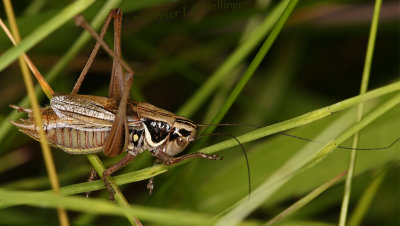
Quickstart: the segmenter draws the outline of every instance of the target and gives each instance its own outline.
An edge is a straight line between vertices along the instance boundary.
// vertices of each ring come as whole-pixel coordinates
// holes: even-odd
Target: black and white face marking
[[[161,121],[154,120],[146,118],[142,120],[142,121],[144,125],[145,133],[145,137],[148,144],[153,147],[156,147],[162,144],[167,138],[171,129],[171,127],[168,123]]]
[[[148,146],[149,150],[153,150],[156,148],[162,148],[162,151],[169,155],[169,156],[173,156],[183,151],[188,144],[195,139],[195,136],[197,128],[196,124],[191,121],[184,118],[176,118],[175,122],[171,126],[168,122],[147,118],[143,118],[142,120],[144,131],[144,138],[149,147]]]
[[[174,127],[170,134],[168,141],[164,149],[164,152],[168,154],[170,156],[174,156],[178,154],[184,150],[189,143],[195,139],[195,135],[197,130],[197,128],[196,124],[189,120],[182,118],[177,118],[174,124]]]
[[[185,129],[183,129],[175,128],[171,135],[170,134],[169,141],[171,141],[177,139],[179,137],[188,137],[191,133],[191,132]]]

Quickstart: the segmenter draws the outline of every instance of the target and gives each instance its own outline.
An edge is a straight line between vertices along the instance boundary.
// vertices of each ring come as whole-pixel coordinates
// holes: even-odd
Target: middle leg
[[[127,153],[126,156],[116,163],[110,167],[106,169],[103,173],[102,178],[107,189],[109,194],[109,199],[113,201],[114,197],[115,192],[112,187],[110,183],[108,178],[115,172],[126,166],[127,164],[137,156],[137,153],[133,151],[131,151]]]

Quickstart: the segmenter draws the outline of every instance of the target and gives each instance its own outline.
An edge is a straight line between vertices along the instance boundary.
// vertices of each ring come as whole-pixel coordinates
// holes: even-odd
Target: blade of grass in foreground
[[[4,189],[0,189],[0,201],[12,199],[16,202],[23,203],[27,205],[43,208],[44,207],[50,208],[63,207],[70,210],[95,214],[102,215],[123,216],[134,214],[144,220],[155,223],[162,224],[166,222],[173,222],[174,225],[199,225],[207,221],[210,216],[202,214],[184,211],[166,209],[152,208],[141,206],[117,206],[108,200],[92,199],[94,198],[89,199],[82,197],[70,197],[58,196],[51,193],[22,191],[9,191]]]
[[[52,154],[44,131],[42,127],[39,127],[39,131],[38,131],[41,148],[45,163],[46,168],[51,185],[52,188],[55,194],[60,195],[60,187],[58,177],[55,166]],[[27,63],[25,61],[24,54],[19,55],[19,63],[26,88],[28,92],[29,99],[32,104],[33,115],[36,125],[43,125],[42,117],[38,101],[34,91],[34,87],[31,75],[30,75]],[[20,37],[17,25],[13,8],[11,2],[8,0],[3,0],[6,11],[7,17],[10,23],[11,28],[13,35],[15,38],[15,44],[18,44],[20,41]],[[69,222],[67,214],[64,208],[58,207],[57,211],[60,223],[63,226],[69,226]]]

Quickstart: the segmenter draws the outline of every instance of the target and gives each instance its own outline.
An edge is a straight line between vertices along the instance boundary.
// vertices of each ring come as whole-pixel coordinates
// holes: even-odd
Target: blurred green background
[[[264,126],[279,122],[340,101],[358,95],[374,5],[374,1],[300,1],[260,66],[224,120],[225,123],[248,123]],[[148,102],[173,112],[177,111],[224,61],[243,43],[271,12],[279,1],[225,0],[176,1],[155,0],[139,2],[123,0],[119,7],[123,9],[122,44],[123,58],[136,70],[132,94],[134,100]],[[196,160],[156,177],[154,194],[149,197],[145,181],[123,185],[121,189],[130,204],[205,213],[213,216],[230,207],[247,194],[248,181],[245,160],[237,146],[218,153],[224,157],[223,161]],[[361,195],[380,171],[385,170],[386,175],[364,217],[361,225],[398,225],[400,208],[399,183],[399,143],[386,151],[360,151],[356,163],[356,176],[350,202],[350,216]],[[47,178],[39,143],[22,134],[13,128],[0,143],[0,187],[19,190],[46,190],[50,188]],[[301,172],[250,215],[244,224],[262,224],[315,188],[346,169],[349,161],[349,150],[338,150],[315,166]],[[383,1],[371,72],[369,90],[399,81],[399,25],[400,5],[398,1]],[[292,156],[309,143],[285,136],[276,135],[244,145],[249,157],[253,189],[258,186]],[[29,50],[28,55],[45,76],[71,47],[83,30],[71,20]],[[343,180],[292,216],[286,224],[337,224],[343,192]],[[21,36],[25,37],[68,5],[71,1],[32,0],[15,2],[14,7]],[[400,136],[400,107],[397,106],[361,131],[360,147],[369,148],[386,146]],[[189,117],[200,124],[209,122],[235,84],[241,77],[258,50],[260,43],[219,85],[217,90]],[[4,122],[11,111],[8,104],[17,104],[26,94],[18,64],[15,62],[0,73],[0,119]],[[335,136],[335,130],[348,126],[355,120],[355,110],[349,109],[288,133],[324,142]],[[91,168],[85,156],[70,155],[53,147],[53,152],[61,186],[84,182]],[[20,206],[0,210],[0,224],[57,224],[55,210]],[[112,59],[101,50],[79,92],[85,94],[106,96],[112,64]],[[51,84],[55,91],[65,93],[70,92],[94,45],[93,39],[68,64]],[[98,216],[72,212],[69,217],[74,224],[118,225],[128,224],[125,218]],[[117,174],[129,172],[151,166],[151,154],[144,153]],[[216,131],[238,136],[254,129],[247,127],[224,127]],[[89,22],[106,1],[97,1],[82,13]],[[2,32],[0,38],[0,54],[11,47],[10,42]],[[367,103],[368,110],[387,100],[391,94]],[[213,144],[226,139],[226,137],[212,137],[206,144]],[[101,155],[108,167],[120,157],[108,159]],[[113,41],[112,30],[104,38],[111,46]],[[106,199],[106,193],[102,191],[91,194]],[[48,99],[41,98],[42,106],[48,104]],[[5,12],[1,9],[0,18],[5,19]],[[342,146],[352,146],[350,140]],[[321,145],[310,143],[317,148]],[[324,132],[324,137],[317,137]]]

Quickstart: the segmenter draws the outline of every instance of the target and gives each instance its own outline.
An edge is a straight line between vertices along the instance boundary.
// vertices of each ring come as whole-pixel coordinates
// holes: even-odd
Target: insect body
[[[85,154],[103,152],[108,156],[114,156],[124,152],[128,152],[125,158],[108,169],[104,172],[103,177],[105,179],[114,172],[123,167],[136,156],[146,150],[150,151],[150,153],[160,161],[168,165],[176,163],[188,158],[198,157],[215,160],[220,159],[217,155],[210,155],[203,153],[195,153],[178,157],[172,157],[182,152],[189,143],[195,139],[197,125],[192,121],[147,103],[139,103],[132,100],[127,101],[126,115],[127,135],[127,143],[124,138],[118,142],[123,148],[113,149],[108,149],[105,147],[113,126],[119,106],[119,100],[114,98],[72,94],[65,94],[53,97],[50,101],[50,106],[42,108],[41,111],[43,118],[43,128],[50,144],[63,150],[71,154]],[[22,132],[37,140],[39,139],[38,132],[39,127],[34,122],[32,115],[32,111],[29,109],[11,106],[19,111],[27,112],[29,117],[28,119],[15,122],[11,121]],[[153,187],[151,178],[148,187],[151,193]],[[105,181],[108,188],[110,190],[109,184]],[[118,150],[117,152],[109,150]]]
[[[44,123],[43,128],[51,145],[62,149],[67,152],[73,154],[84,154],[102,152],[117,112],[119,100],[112,98],[84,95],[78,95],[67,94],[55,96],[51,99],[49,107],[42,108],[43,121]],[[151,153],[162,152],[170,156],[174,156],[182,152],[189,143],[194,140],[197,128],[196,124],[190,120],[154,106],[147,103],[140,103],[130,100],[127,103],[126,119],[129,132],[128,142],[125,149],[120,149],[120,151],[134,152],[138,154],[148,149]],[[22,132],[38,140],[38,127],[34,123],[30,110],[13,106],[15,108],[29,113],[29,119],[17,122],[11,122]],[[105,149],[105,155],[112,156],[120,154],[115,152],[107,152]]]

